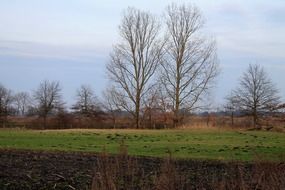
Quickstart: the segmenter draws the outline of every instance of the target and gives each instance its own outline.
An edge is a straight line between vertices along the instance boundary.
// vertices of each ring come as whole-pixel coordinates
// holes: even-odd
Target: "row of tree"
[[[26,116],[37,115],[44,119],[44,128],[46,125],[46,120],[49,115],[55,115],[61,112],[67,112],[65,104],[62,98],[61,88],[59,82],[55,81],[50,81],[46,80],[41,82],[37,89],[31,94],[27,92],[14,93],[0,84],[0,119],[3,123],[7,120],[7,116],[10,115]],[[74,113],[89,117],[94,116],[100,112],[101,108],[93,90],[89,87],[91,86],[83,85],[76,91],[76,101],[71,108]]]
[[[248,69],[244,73],[240,80],[239,86],[226,97],[225,109],[232,114],[232,119],[235,112],[237,112],[252,116],[253,120],[254,126],[258,128],[259,118],[265,114],[270,114],[280,110],[285,109],[285,104],[282,104],[278,95],[278,91],[263,68],[259,65],[249,65]],[[3,123],[6,120],[8,115],[28,116],[37,115],[44,119],[43,128],[46,124],[46,120],[49,115],[55,115],[59,113],[66,113],[67,109],[61,95],[61,88],[59,82],[53,81],[43,81],[33,93],[24,92],[14,93],[0,84],[0,119]],[[113,121],[113,125],[115,126],[116,118],[120,112],[127,110],[121,109],[121,101],[120,97],[112,87],[112,89],[108,88],[104,91],[102,100],[99,100],[90,86],[86,85],[82,85],[76,92],[76,101],[70,108],[74,114],[86,117],[96,117],[104,113],[105,114],[110,116]],[[163,93],[160,87],[149,90],[149,97],[143,100],[142,108],[140,117],[144,120],[152,121],[152,117],[156,117],[157,113],[163,115],[169,113],[173,117],[175,117],[171,108],[171,102],[169,102],[169,98]],[[187,111],[183,110],[184,114]]]
[[[158,112],[162,114],[171,113],[174,128],[182,121],[185,115],[201,107],[205,96],[213,86],[214,81],[219,72],[215,41],[205,36],[203,30],[204,20],[198,8],[192,5],[181,5],[171,4],[165,11],[161,22],[151,13],[132,8],[127,9],[119,26],[120,42],[115,45],[111,53],[110,60],[106,67],[110,82],[103,95],[104,100],[99,102],[91,88],[83,85],[78,89],[76,103],[71,107],[76,113],[86,116],[93,116],[103,110],[114,117],[118,110],[125,112],[132,116],[134,126],[140,129],[142,121]],[[228,96],[226,108],[233,113],[238,110],[253,116],[254,125],[257,125],[259,116],[263,113],[276,110],[281,107],[280,98],[277,90],[262,67],[258,65],[251,65],[241,79],[239,87]],[[35,113],[44,118],[44,124],[48,115],[56,111],[64,110],[64,105],[61,94],[61,88],[58,82],[43,81],[30,97],[28,93],[20,93],[13,95],[11,91],[0,85],[0,110],[1,118],[6,117],[9,111],[22,115],[30,113]]]
[[[171,4],[165,11],[162,21],[161,23],[150,13],[135,9],[129,8],[126,12],[119,27],[119,33],[121,37],[121,41],[115,45],[111,54],[111,58],[110,62],[107,66],[110,82],[112,86],[113,95],[116,96],[116,104],[120,109],[128,111],[133,117],[137,128],[140,128],[140,121],[147,102],[154,104],[149,106],[153,108],[158,107],[173,113],[173,124],[175,128],[183,119],[185,114],[190,112],[206,104],[201,104],[202,100],[213,86],[212,84],[219,73],[216,51],[216,44],[214,40],[206,37],[203,32],[204,20],[198,8],[192,5],[181,5]],[[240,85],[237,90],[234,90],[228,98],[227,108],[231,108],[232,113],[237,110],[242,111],[253,116],[254,127],[256,126],[260,113],[275,110],[279,107],[280,101],[277,89],[272,83],[262,67],[255,65],[250,65],[249,68],[242,77]]]

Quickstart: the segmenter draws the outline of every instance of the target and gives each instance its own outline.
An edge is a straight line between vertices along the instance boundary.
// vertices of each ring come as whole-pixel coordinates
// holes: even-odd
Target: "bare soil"
[[[33,189],[37,190],[44,189],[91,189],[93,176],[95,175],[96,169],[98,162],[99,154],[83,153],[49,152],[14,150],[0,150],[0,190],[11,189],[19,189],[23,190],[28,189]],[[221,184],[226,179],[230,180],[238,177],[240,169],[238,163],[226,163],[214,161],[179,160],[181,161],[173,161],[174,165],[181,176],[186,176],[187,189],[212,189],[214,184]],[[154,185],[154,182],[150,180],[156,175],[163,171],[163,167],[164,161],[157,158],[149,158],[137,157],[136,160],[139,168],[143,171],[138,174],[147,179],[150,187]],[[250,181],[253,165],[251,164],[243,164],[242,169],[244,173],[243,179],[246,181]],[[276,165],[284,165],[284,163],[277,163]],[[255,185],[253,180],[252,185]],[[284,178],[280,181],[285,180]]]

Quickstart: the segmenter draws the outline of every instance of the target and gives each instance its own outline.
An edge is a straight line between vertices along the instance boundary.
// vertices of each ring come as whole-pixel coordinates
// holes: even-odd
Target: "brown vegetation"
[[[188,161],[173,160],[170,156],[163,161],[160,162],[159,166],[148,173],[145,172],[145,168],[141,165],[138,164],[137,158],[129,157],[126,148],[122,143],[119,155],[114,158],[112,158],[105,153],[101,154],[99,157],[92,183],[92,190],[107,190],[124,189],[128,190],[135,189],[175,190],[192,189],[233,189],[231,190],[240,189],[246,190],[253,189],[281,189],[285,188],[285,167],[284,163],[271,163],[263,162],[260,160],[252,164],[248,164],[236,162],[231,163],[212,163],[209,160],[209,165],[214,164],[215,171],[206,171],[206,176],[200,175],[201,170],[208,170],[213,166],[205,167],[207,164],[203,166],[203,163]],[[189,164],[197,164],[197,166],[195,167],[188,165]]]
[[[61,113],[56,116],[50,116],[46,118],[46,124],[44,129],[74,129],[78,128],[85,129],[113,129],[134,128],[133,120],[129,116],[123,115],[116,115],[116,125],[114,125],[113,116],[106,114],[101,114],[94,117],[88,117],[84,116],[65,113]],[[211,127],[221,128],[252,129],[255,127],[252,118],[249,116],[242,116],[234,117],[232,122],[231,116],[218,116],[214,113],[213,113],[203,116],[194,115],[185,117],[179,127],[180,128],[213,128]],[[5,128],[15,128],[15,127],[31,129],[42,129],[43,123],[43,118],[35,116],[25,117],[13,116],[9,116],[6,120]],[[145,118],[141,123],[141,127],[147,129],[165,129],[173,127],[172,122],[173,117],[171,113],[165,114],[153,113],[150,118],[146,113]],[[260,130],[264,130],[281,132],[285,132],[285,125],[284,114],[280,114],[273,116],[265,116],[260,118]]]

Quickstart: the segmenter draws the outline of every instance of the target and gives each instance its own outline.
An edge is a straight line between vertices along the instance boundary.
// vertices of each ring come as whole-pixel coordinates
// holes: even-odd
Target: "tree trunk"
[[[180,79],[181,81],[180,74],[180,70],[181,60],[182,56],[181,55],[179,59],[176,63],[176,73],[177,71],[176,81],[175,98],[175,103],[174,120],[174,128],[176,128],[178,126],[179,122],[179,117],[180,101]]]
[[[152,128],[153,128],[152,121],[152,112],[150,107],[149,110],[149,127]]]
[[[135,123],[136,129],[139,129],[140,127],[140,99],[141,101],[140,97],[141,91],[139,89],[139,85],[137,84],[136,100],[135,105]]]
[[[116,116],[113,116],[113,127],[115,130],[116,126]]]
[[[177,87],[176,93],[175,108],[174,112],[173,125],[175,129],[178,125],[179,123],[179,108],[180,110],[179,103],[179,91]]]
[[[207,127],[209,127],[210,121],[210,115],[211,114],[207,113]]]
[[[140,113],[139,115],[140,111],[140,107],[138,102],[136,105],[135,116],[135,125],[138,130],[140,127]]]
[[[139,115],[136,110],[135,123],[136,129],[139,129],[140,128]]]
[[[233,128],[234,122],[234,112],[232,110],[231,115],[231,124]]]
[[[254,110],[253,115],[253,120],[254,128],[258,128],[257,121],[258,123],[258,117],[257,112],[258,111]]]
[[[46,129],[47,117],[45,114],[43,117],[44,123],[43,127],[42,128],[42,129]]]
[[[173,127],[176,128],[178,126],[179,122],[179,117],[178,119],[179,115],[176,110],[174,113],[173,123]]]

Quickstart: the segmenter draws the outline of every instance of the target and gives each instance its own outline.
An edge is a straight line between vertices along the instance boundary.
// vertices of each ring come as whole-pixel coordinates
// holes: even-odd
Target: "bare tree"
[[[0,85],[0,121],[2,124],[4,126],[11,107],[11,103],[12,105],[14,98],[13,100],[12,91],[6,88],[1,84]]]
[[[14,95],[14,101],[15,99],[14,103],[16,107],[17,113],[17,114],[22,116],[26,115],[26,112],[27,114],[29,108],[31,105],[31,98],[29,94],[30,93],[24,92],[20,92]]]
[[[200,12],[197,7],[190,5],[183,5],[179,6],[173,4],[168,7],[166,13],[167,37],[168,41],[165,47],[165,58],[162,67],[162,82],[170,99],[171,97],[174,116],[174,126],[176,126],[182,117],[181,110],[187,111],[187,112],[197,108],[197,102],[201,100],[203,96],[211,86],[211,84],[218,73],[218,66],[217,62],[215,41],[209,39],[203,36],[202,30],[204,23],[204,21]]]
[[[44,129],[46,126],[46,121],[48,114],[52,113],[52,111],[56,110],[61,109],[63,105],[62,101],[61,90],[59,82],[53,81],[51,82],[47,80],[41,82],[38,88],[34,93],[35,102],[36,102],[39,116],[43,118],[44,120]]]
[[[125,14],[119,27],[119,30],[122,41],[114,47],[113,51],[111,54],[111,60],[107,67],[108,74],[111,81],[113,81],[118,99],[121,101],[120,108],[129,112],[134,118],[136,128],[140,127],[141,98],[148,92],[152,85],[151,80],[157,68],[161,61],[162,55],[162,46],[158,40],[158,35],[159,25],[154,17],[150,14],[130,7]]]
[[[114,87],[112,86],[111,86],[107,88],[103,91],[103,107],[111,118],[111,120],[112,118],[113,128],[116,128],[117,122],[117,117],[119,110],[120,112],[120,107],[121,101],[118,100],[118,96],[116,95],[116,91]]]
[[[231,124],[233,127],[234,123],[234,112],[238,111],[240,110],[239,101],[236,96],[235,96],[233,92],[231,92],[231,94],[226,97],[226,105],[225,103],[224,107],[227,112],[230,112],[231,116]]]
[[[240,81],[240,83],[237,89],[233,91],[232,99],[238,104],[240,109],[250,114],[253,118],[254,126],[257,127],[258,121],[261,114],[265,112],[271,111],[276,109],[280,102],[280,98],[278,95],[278,91],[274,85],[269,78],[267,74],[264,70],[260,65],[254,64],[256,65],[249,65],[247,70],[243,75]]]
[[[153,118],[156,114],[159,108],[159,103],[158,99],[159,94],[158,90],[157,85],[153,87],[142,100],[143,104],[142,105],[143,111],[142,109],[143,116],[142,116],[144,123],[145,126],[148,127],[154,127],[155,125],[153,121],[154,120]]]
[[[97,113],[96,112],[100,110],[99,102],[93,90],[90,86],[84,85],[82,85],[77,91],[76,98],[76,102],[74,106],[73,105],[73,109],[77,111],[81,114],[85,116],[93,116]]]
[[[146,97],[143,100],[143,109],[144,107],[143,113],[143,117],[146,124],[147,122],[150,127],[157,127],[156,122],[160,121],[158,128],[159,127],[166,127],[166,123],[168,115],[171,110],[170,104],[170,100],[161,84],[158,82],[148,93]],[[156,119],[162,118],[160,117],[163,117],[163,123],[161,123],[161,121]]]

